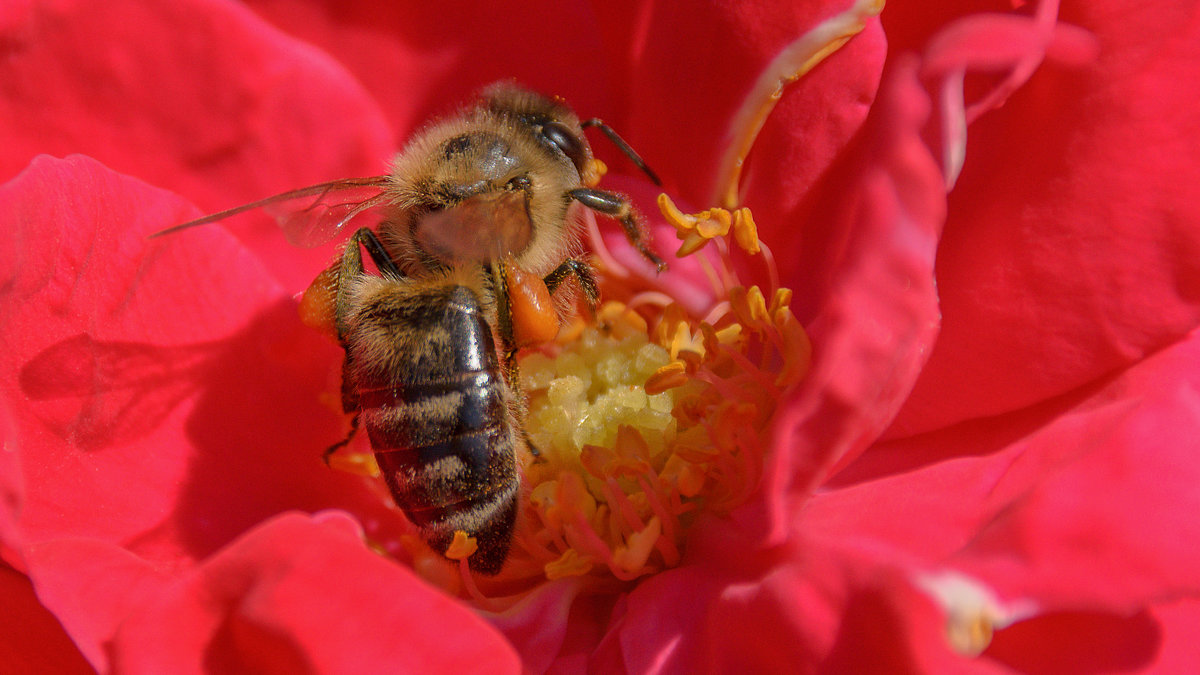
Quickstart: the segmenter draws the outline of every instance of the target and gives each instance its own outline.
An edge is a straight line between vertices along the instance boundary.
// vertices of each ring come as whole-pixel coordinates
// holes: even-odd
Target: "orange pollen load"
[[[321,272],[304,292],[299,304],[299,312],[301,320],[304,324],[338,342],[336,322],[336,292],[338,280],[339,264],[335,263]]]
[[[518,347],[545,343],[553,340],[559,332],[559,316],[550,293],[542,279],[529,273],[515,264],[505,266],[514,333]]]

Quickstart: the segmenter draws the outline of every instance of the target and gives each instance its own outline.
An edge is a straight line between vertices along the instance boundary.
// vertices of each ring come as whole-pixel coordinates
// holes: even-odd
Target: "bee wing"
[[[219,212],[156,232],[150,237],[156,237],[215,222],[249,210],[261,209],[276,219],[291,244],[306,248],[318,246],[333,239],[349,221],[365,211],[384,203],[388,199],[383,190],[389,176],[383,175],[370,177],[338,180],[297,189]]]

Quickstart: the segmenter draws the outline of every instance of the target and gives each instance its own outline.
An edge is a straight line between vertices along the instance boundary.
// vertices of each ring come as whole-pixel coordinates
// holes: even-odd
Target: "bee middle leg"
[[[503,261],[495,261],[484,266],[490,278],[496,305],[497,323],[495,327],[503,358],[506,377],[510,387],[518,387],[519,369],[516,357],[517,351],[511,303],[508,285],[507,263]]]
[[[654,264],[659,272],[665,271],[667,267],[664,261],[650,249],[644,240],[642,226],[628,199],[622,195],[592,188],[583,187],[568,191],[567,196],[588,208],[618,220],[628,239],[641,255]]]
[[[558,287],[569,277],[573,275],[577,280],[583,293],[589,310],[593,312],[599,299],[599,293],[597,283],[591,266],[584,262],[573,258],[569,258],[542,279],[551,295],[553,295]]]

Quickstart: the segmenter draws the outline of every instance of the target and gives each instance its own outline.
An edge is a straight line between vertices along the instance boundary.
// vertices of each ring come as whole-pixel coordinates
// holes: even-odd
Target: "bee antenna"
[[[592,118],[581,123],[581,128],[596,127],[627,157],[641,170],[647,175],[656,186],[661,186],[661,181],[654,171],[650,169],[641,157],[610,127],[598,118]]]

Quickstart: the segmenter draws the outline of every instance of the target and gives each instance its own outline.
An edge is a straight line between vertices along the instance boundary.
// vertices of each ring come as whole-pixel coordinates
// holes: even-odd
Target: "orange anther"
[[[666,221],[676,228],[677,232],[681,234],[692,229],[696,226],[697,220],[695,217],[685,214],[677,208],[673,201],[665,193],[661,193],[657,199],[657,204]]]
[[[444,555],[448,558],[454,560],[461,560],[470,557],[477,549],[477,543],[475,538],[467,534],[461,530],[456,530],[452,540]]]
[[[544,572],[548,580],[552,580],[572,576],[580,576],[590,571],[593,565],[592,561],[578,553],[574,548],[569,548],[557,559],[544,565]]]
[[[626,545],[617,547],[613,554],[616,565],[628,572],[635,572],[641,569],[646,563],[661,533],[661,523],[657,516],[651,518],[648,524],[641,530],[630,535],[627,539]]]
[[[645,392],[650,395],[658,394],[687,383],[688,379],[685,364],[681,361],[673,361],[659,368],[648,378],[645,384]]]
[[[737,209],[734,213],[732,221],[734,240],[742,249],[751,254],[758,254],[761,250],[757,233],[757,228],[751,212],[747,207]]]

